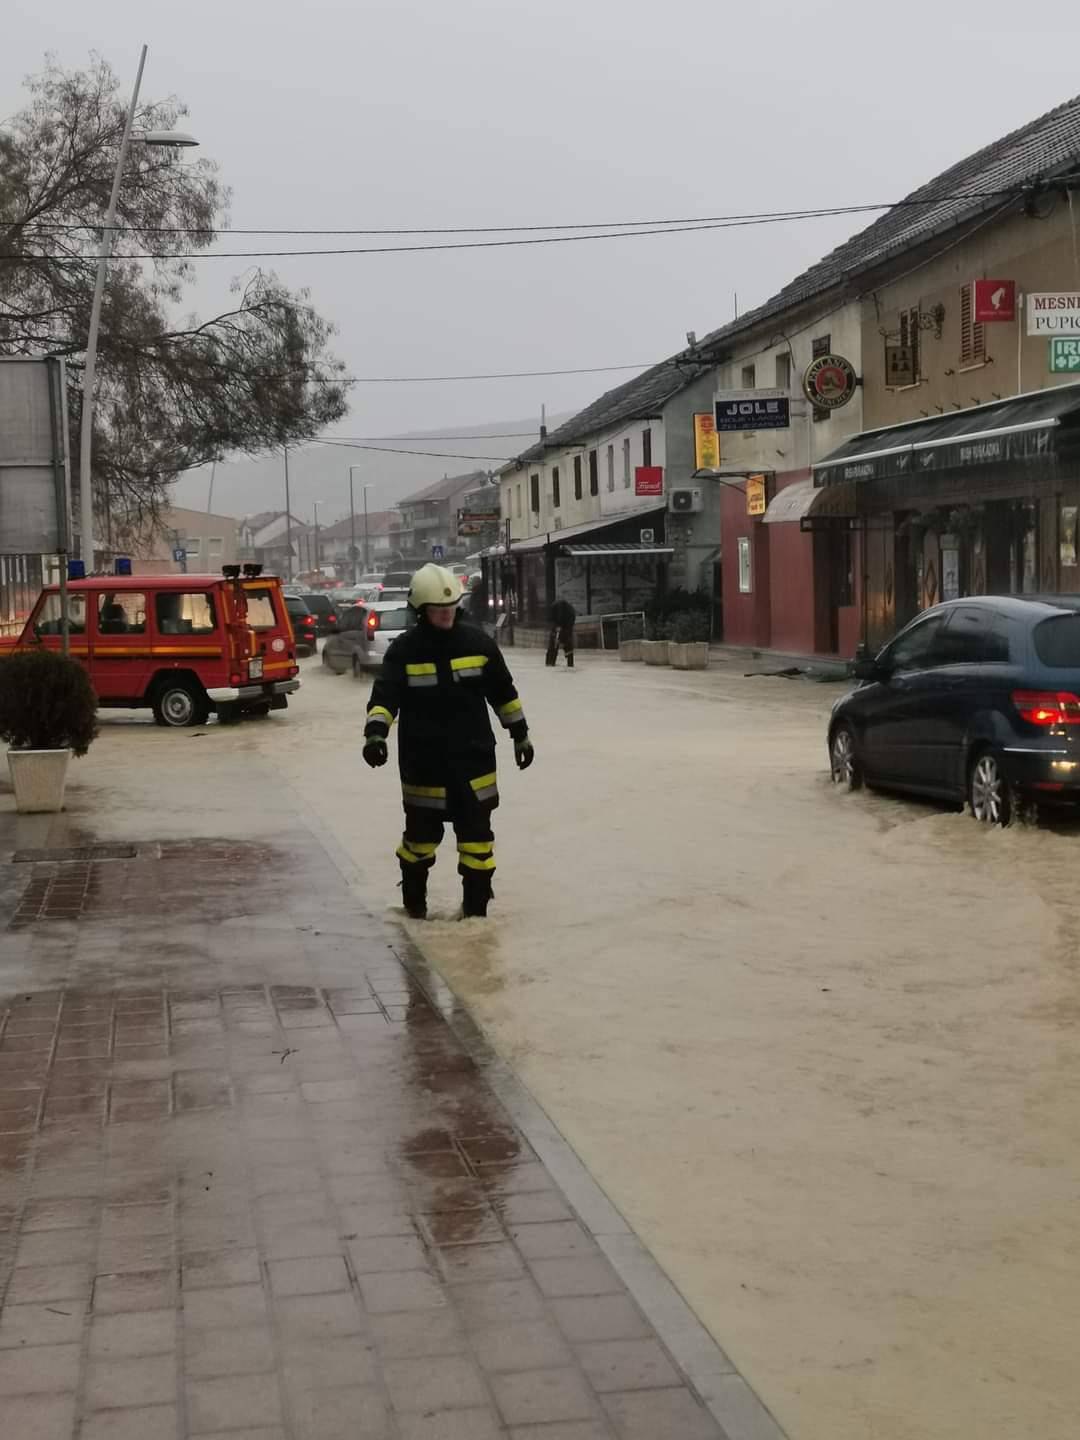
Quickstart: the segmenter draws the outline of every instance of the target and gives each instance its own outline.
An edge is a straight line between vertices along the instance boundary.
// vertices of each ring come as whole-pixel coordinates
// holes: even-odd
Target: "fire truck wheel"
[[[205,724],[209,715],[209,703],[200,687],[188,680],[162,682],[154,697],[153,711],[156,722],[160,725],[171,727],[191,727]]]

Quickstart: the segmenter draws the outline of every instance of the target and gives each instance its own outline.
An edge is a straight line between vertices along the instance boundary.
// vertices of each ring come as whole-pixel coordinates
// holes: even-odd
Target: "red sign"
[[[635,468],[635,496],[663,496],[664,492],[663,479],[663,467],[655,466],[640,466]]]
[[[1012,280],[979,279],[974,281],[973,290],[973,321],[977,324],[1001,321],[1016,321],[1016,282]]]

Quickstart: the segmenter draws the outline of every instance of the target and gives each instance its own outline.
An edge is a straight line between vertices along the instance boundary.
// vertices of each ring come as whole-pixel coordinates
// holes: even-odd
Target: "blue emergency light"
[[[117,557],[115,561],[115,574],[118,576],[131,576],[132,572],[132,560],[128,557]]]
[[[86,573],[85,561],[74,559],[68,560],[68,577],[69,581],[81,580],[85,579]]]

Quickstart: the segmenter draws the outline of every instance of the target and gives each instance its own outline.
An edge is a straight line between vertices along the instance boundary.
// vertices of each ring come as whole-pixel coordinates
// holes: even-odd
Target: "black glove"
[[[366,740],[363,750],[363,758],[370,767],[377,768],[385,764],[388,758],[388,747],[385,739],[374,737]]]
[[[519,770],[526,770],[532,764],[535,754],[533,744],[527,736],[522,739],[515,741],[515,759]]]

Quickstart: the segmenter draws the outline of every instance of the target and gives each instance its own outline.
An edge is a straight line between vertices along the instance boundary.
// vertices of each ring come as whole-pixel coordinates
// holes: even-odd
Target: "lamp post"
[[[80,437],[80,499],[81,555],[88,574],[92,572],[94,557],[93,534],[93,492],[91,476],[92,434],[97,349],[104,284],[115,238],[115,217],[129,144],[133,139],[139,143],[174,148],[195,146],[199,142],[186,133],[174,131],[151,131],[132,136],[132,131],[147,51],[145,44],[141,51],[136,78],[126,117],[109,200],[103,223],[88,332],[85,362]]]
[[[317,575],[321,578],[322,574],[319,529],[319,506],[326,502],[322,500],[315,500],[313,503],[314,521],[315,541],[315,549],[314,568]]]
[[[360,465],[349,465],[350,521],[350,539],[352,562],[352,585],[357,584],[354,488],[353,473]],[[364,514],[363,553],[363,573],[367,573],[369,566],[368,526],[368,506],[367,491],[377,488],[373,481],[362,485]]]

